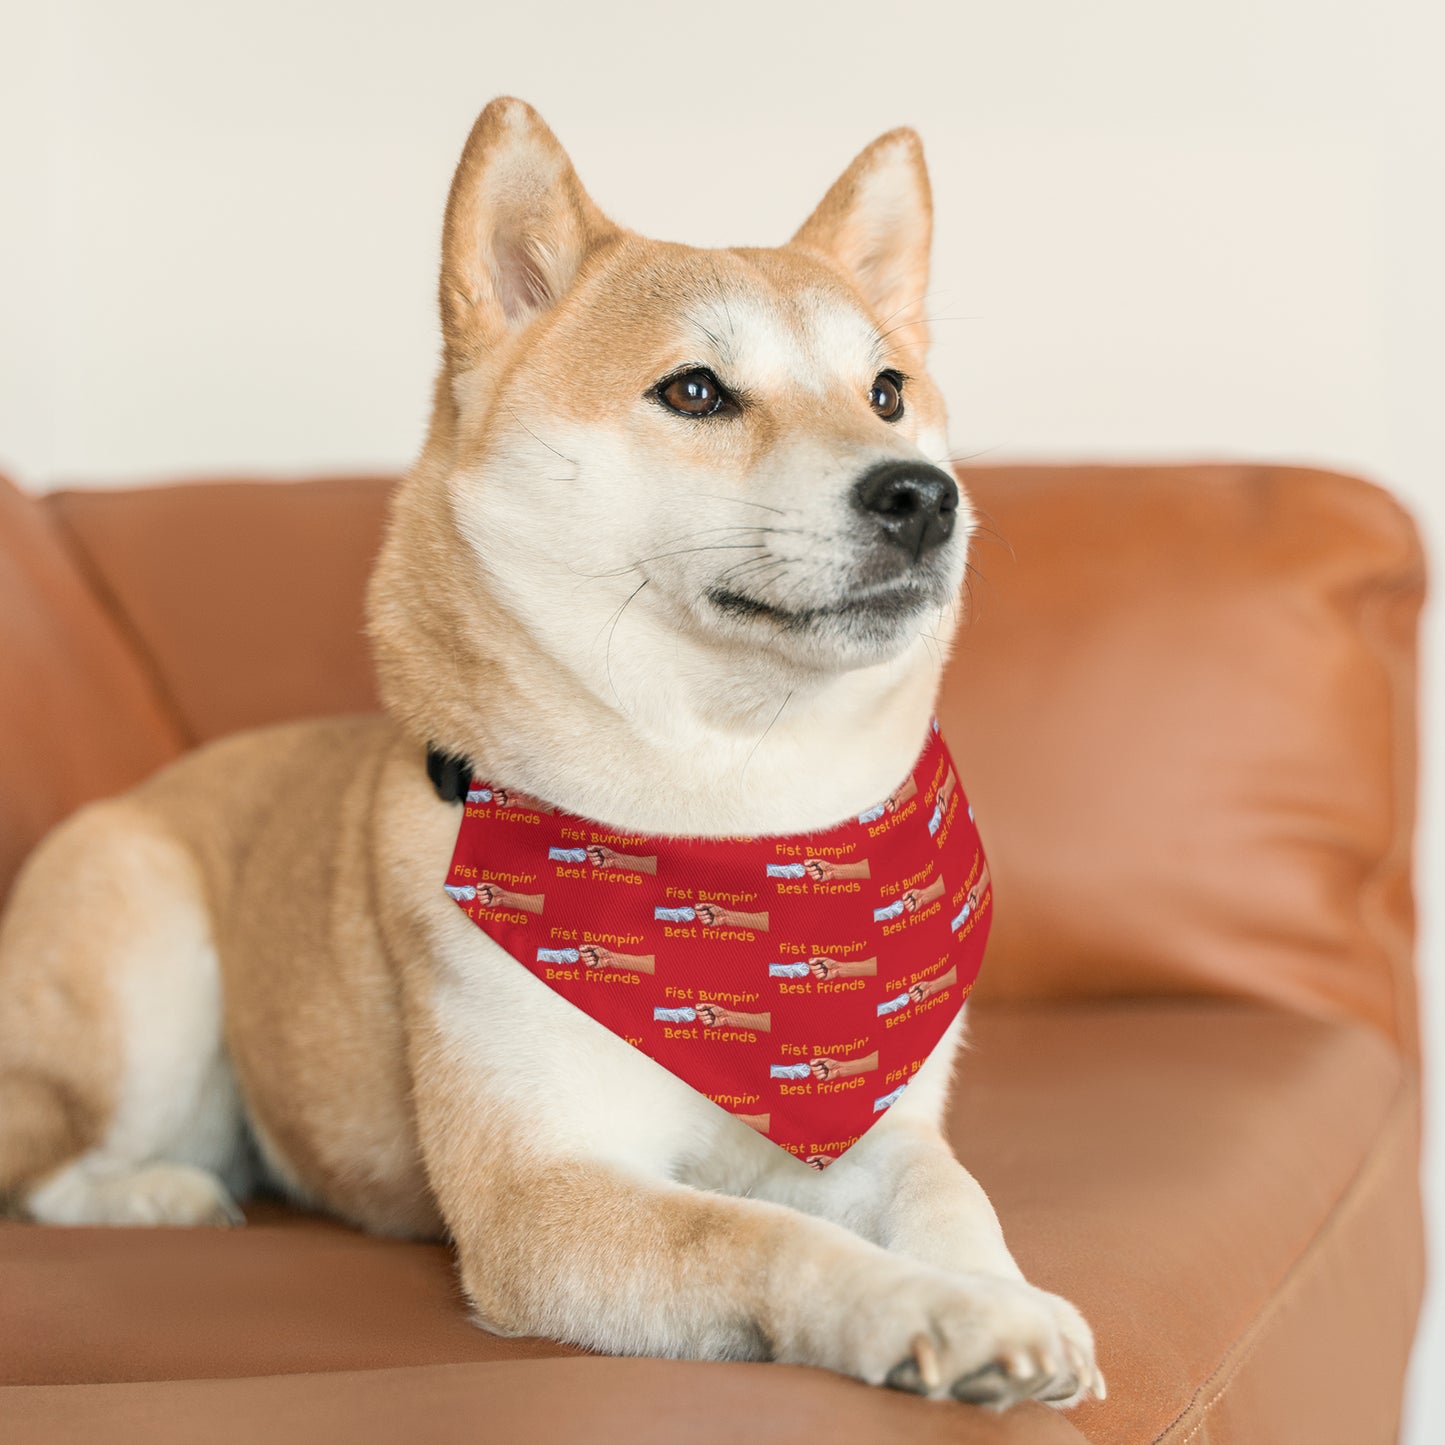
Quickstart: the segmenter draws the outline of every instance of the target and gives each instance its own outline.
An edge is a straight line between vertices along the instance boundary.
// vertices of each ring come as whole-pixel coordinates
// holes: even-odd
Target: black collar
[[[440,799],[448,803],[462,802],[469,787],[473,769],[470,761],[465,756],[444,753],[433,745],[429,745],[426,757],[427,773]]]

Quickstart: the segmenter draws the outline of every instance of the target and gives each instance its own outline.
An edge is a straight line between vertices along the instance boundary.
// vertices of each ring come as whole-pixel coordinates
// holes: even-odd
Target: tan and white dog
[[[1000,1404],[1031,1397],[1066,1404],[1104,1390],[1088,1327],[1072,1305],[1023,1281],[984,1192],[952,1156],[939,1130],[960,1026],[952,1028],[894,1108],[830,1169],[811,1171],[549,990],[471,923],[442,890],[460,814],[435,794],[422,763],[428,742],[475,763],[479,774],[632,832],[759,834],[826,827],[882,798],[908,773],[929,723],[972,522],[944,459],[945,409],[925,370],[930,191],[917,136],[895,130],[863,150],[790,243],[778,249],[701,250],[646,240],[609,222],[587,197],[559,143],[528,105],[502,99],[486,107],[466,143],[447,205],[440,291],[444,353],[425,450],[398,494],[368,600],[386,716],[258,730],[202,748],[127,795],[88,806],[48,837],[21,875],[0,934],[0,1193],[19,1214],[49,1223],[226,1224],[257,1177],[374,1232],[453,1238],[478,1323],[501,1334],[545,1334],[607,1352],[802,1362],[923,1393]]]

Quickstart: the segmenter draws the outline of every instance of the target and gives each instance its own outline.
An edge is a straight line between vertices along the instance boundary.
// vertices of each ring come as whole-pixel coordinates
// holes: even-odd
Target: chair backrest
[[[184,745],[183,733],[155,690],[154,681],[126,635],[126,624],[103,603],[54,521],[39,504],[0,477],[0,899],[36,841],[60,819],[91,797],[124,790],[178,754]]]
[[[1416,780],[1416,633],[1424,586],[1423,554],[1412,521],[1384,491],[1356,479],[1301,468],[1195,467],[992,468],[964,474],[983,512],[972,613],[948,672],[942,713],[994,864],[998,906],[982,996],[1000,999],[1175,993],[1256,997],[1310,1013],[1355,1016],[1381,1029],[1412,1057],[1417,1046],[1411,874]]]
[[[122,611],[192,744],[273,721],[377,708],[363,626],[363,590],[379,540],[392,478],[318,478],[296,483],[207,481],[153,488],[59,492],[47,499],[106,596]]]
[[[1162,994],[1234,996],[1368,1021],[1413,1055],[1416,1031],[1410,874],[1415,780],[1415,636],[1425,569],[1412,523],[1383,491],[1351,478],[1294,468],[1109,466],[969,469],[962,475],[982,515],[967,612],[939,711],[990,852],[998,911],[978,998],[993,1003]],[[218,482],[120,492],[65,492],[46,499],[47,516],[3,517],[5,557],[43,554],[65,584],[25,581],[40,631],[8,663],[28,711],[0,716],[6,743],[20,729],[20,772],[61,772],[42,807],[22,803],[33,780],[4,766],[5,805],[17,841],[87,794],[115,791],[186,743],[263,722],[375,706],[360,619],[364,579],[377,546],[389,482],[366,478],[298,482]],[[48,726],[75,740],[60,750],[43,746]],[[68,537],[73,556],[60,555],[51,522]]]

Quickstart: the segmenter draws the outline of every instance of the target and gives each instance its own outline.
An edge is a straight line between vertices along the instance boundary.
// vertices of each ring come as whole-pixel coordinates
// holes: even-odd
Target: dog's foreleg
[[[460,1255],[462,1279],[480,1324],[502,1334],[543,1334],[607,1352],[712,1359],[772,1359],[824,1367],[876,1384],[994,1403],[1029,1397],[1063,1400],[1077,1396],[1082,1368],[1068,1325],[1047,1295],[989,1273],[949,1275],[882,1249],[835,1224],[770,1202],[714,1194],[637,1176],[595,1161],[537,1161],[510,1167],[491,1153],[489,1165],[439,1191]]]
[[[1047,1401],[1069,1403],[1089,1393],[1103,1397],[1105,1382],[1095,1362],[1092,1333],[1077,1309],[1066,1300],[1028,1284],[1008,1249],[996,1214],[984,1190],[952,1154],[945,1139],[923,1120],[900,1118],[877,1125],[820,1176],[805,1177],[796,1170],[774,1172],[757,1192],[772,1200],[785,1200],[853,1231],[896,1256],[943,1275],[961,1279],[992,1277],[1028,1293],[1053,1317],[1063,1355],[1050,1387],[1032,1392]],[[979,1383],[976,1399],[1010,1398],[1008,1329],[1001,1327],[995,1356],[999,1370]]]
[[[1048,1295],[995,1273],[949,1273],[884,1249],[836,1223],[769,1201],[703,1191],[620,1163],[561,1152],[545,1142],[536,1122],[473,1098],[441,1069],[418,1090],[418,1116],[428,1172],[458,1250],[462,1279],[479,1323],[497,1333],[546,1335],[606,1352],[709,1359],[773,1359],[827,1368],[876,1384],[994,1403],[1030,1397],[1064,1400],[1079,1394],[1078,1326]]]
[[[816,1214],[907,1260],[955,1277],[993,1276],[1036,1294],[1056,1320],[1069,1368],[1042,1399],[1061,1392],[1067,1402],[1089,1392],[1102,1396],[1105,1382],[1094,1360],[1092,1333],[1077,1309],[1068,1301],[1027,1284],[1005,1241],[999,1219],[985,1191],[956,1158],[941,1131],[954,1055],[963,1024],[961,1018],[912,1080],[903,1100],[820,1175],[786,1165],[772,1169],[753,1187],[755,1195]],[[1002,1393],[1008,1386],[1002,1374],[992,1381]]]

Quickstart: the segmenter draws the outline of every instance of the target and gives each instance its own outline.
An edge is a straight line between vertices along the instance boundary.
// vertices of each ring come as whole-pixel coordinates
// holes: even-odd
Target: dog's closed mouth
[[[933,590],[914,582],[866,590],[823,605],[792,609],[769,603],[747,594],[720,587],[709,589],[706,599],[722,613],[737,618],[771,619],[794,629],[827,619],[853,617],[890,620],[907,616],[934,599]]]

